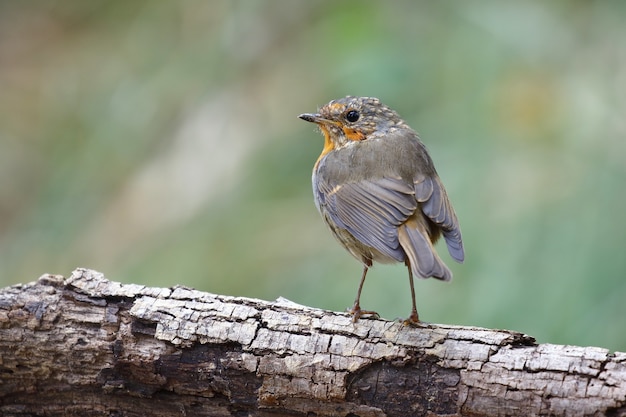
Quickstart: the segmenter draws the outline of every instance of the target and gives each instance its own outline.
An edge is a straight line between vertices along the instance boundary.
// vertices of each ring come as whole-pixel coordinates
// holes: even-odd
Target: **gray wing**
[[[400,178],[382,178],[365,180],[358,182],[339,185],[334,185],[323,182],[319,184],[318,197],[320,204],[324,205],[327,213],[338,226],[345,229],[361,242],[400,262],[404,261],[405,257],[404,253],[398,242],[398,227],[406,221],[415,211],[417,207],[414,188]]]
[[[448,197],[444,187],[436,173],[434,176],[420,176],[415,182],[415,196],[418,202],[420,202],[422,211],[428,218],[440,228],[446,242],[450,254],[457,262],[463,262],[464,258],[464,251],[459,223]]]

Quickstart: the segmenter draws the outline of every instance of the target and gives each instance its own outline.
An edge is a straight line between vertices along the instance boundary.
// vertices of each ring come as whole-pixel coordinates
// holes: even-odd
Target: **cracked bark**
[[[354,325],[346,314],[304,307],[282,300],[274,302],[209,294],[182,287],[155,288],[111,282],[98,272],[79,268],[68,278],[46,274],[34,283],[0,289],[0,413],[7,416],[64,415],[174,416],[179,415],[218,416],[439,416],[626,415],[626,353],[613,353],[601,348],[536,344],[530,336],[508,331],[433,324],[415,328],[391,321],[363,319]]]

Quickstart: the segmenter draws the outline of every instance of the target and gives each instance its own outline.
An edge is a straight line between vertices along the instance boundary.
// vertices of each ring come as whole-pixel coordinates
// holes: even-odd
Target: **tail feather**
[[[431,242],[425,226],[420,222],[413,218],[408,221],[399,227],[398,232],[399,243],[407,255],[413,275],[422,278],[432,277],[446,281],[452,280],[452,273],[439,257]]]

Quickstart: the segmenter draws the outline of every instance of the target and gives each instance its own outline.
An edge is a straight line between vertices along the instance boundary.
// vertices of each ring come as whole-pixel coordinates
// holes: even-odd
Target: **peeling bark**
[[[274,302],[209,294],[183,287],[155,288],[111,282],[98,272],[79,268],[68,278],[44,274],[37,282],[0,289],[0,413],[4,416],[118,415],[123,416],[443,416],[626,416],[626,353],[613,353],[601,348],[535,344],[533,338],[516,332],[431,324],[413,328],[394,321],[363,319],[354,325],[347,314],[304,307],[282,300]]]

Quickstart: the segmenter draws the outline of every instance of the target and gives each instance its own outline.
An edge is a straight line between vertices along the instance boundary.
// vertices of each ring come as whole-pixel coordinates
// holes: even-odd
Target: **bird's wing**
[[[415,182],[415,197],[421,204],[422,212],[434,223],[440,227],[448,248],[450,254],[457,262],[463,262],[464,258],[464,252],[459,223],[453,208],[449,200],[445,188],[436,174],[432,176],[418,176]]]
[[[340,227],[345,229],[361,242],[400,262],[404,261],[404,254],[398,243],[398,226],[402,224],[413,214],[417,207],[414,188],[400,178],[372,179],[338,185],[322,181],[318,185],[318,199],[331,219]]]

